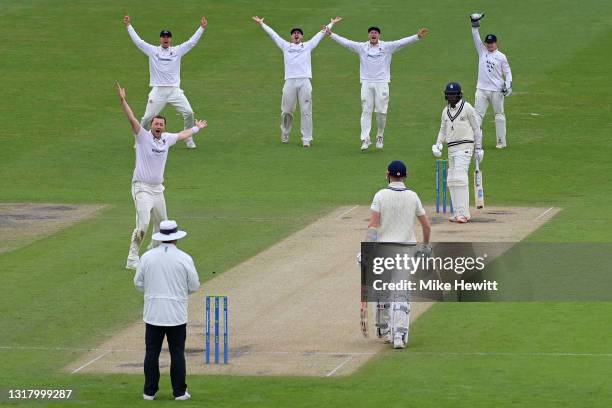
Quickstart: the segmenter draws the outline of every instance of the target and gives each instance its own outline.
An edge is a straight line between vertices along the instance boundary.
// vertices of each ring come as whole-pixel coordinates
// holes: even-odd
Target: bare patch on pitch
[[[355,259],[371,213],[367,206],[340,208],[244,262],[206,282],[198,294],[190,298],[187,349],[188,374],[299,376],[338,376],[352,373],[378,353],[391,348],[374,337],[366,339],[361,335],[359,314],[360,272]],[[430,207],[427,212],[434,223],[432,237],[435,242],[461,241],[476,242],[508,242],[508,248],[545,223],[557,213],[556,209],[512,207],[490,207],[472,213],[474,222],[466,224],[449,223],[447,215],[436,215]],[[144,324],[139,322],[119,333],[111,339],[67,367],[70,372],[142,373],[144,354]],[[204,365],[204,294],[229,296],[230,356],[228,365]],[[430,307],[431,303],[412,303],[411,320],[415,319]],[[163,372],[168,373],[169,356],[165,348],[159,361]],[[373,319],[370,317],[370,332],[373,332]],[[411,335],[413,339],[419,338],[416,330]],[[131,284],[131,278],[126,277],[126,284]]]
[[[51,235],[64,228],[82,219],[91,217],[104,206],[100,205],[53,204],[44,203],[0,203],[0,254],[18,249],[44,237]]]

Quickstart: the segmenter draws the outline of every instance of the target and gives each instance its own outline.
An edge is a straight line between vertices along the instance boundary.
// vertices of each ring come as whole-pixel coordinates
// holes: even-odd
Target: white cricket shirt
[[[417,194],[405,187],[404,183],[400,182],[391,182],[388,187],[377,192],[374,197],[371,207],[372,210],[380,213],[380,224],[377,230],[378,242],[417,243],[414,229],[416,217],[425,215],[425,211]]]
[[[332,32],[331,38],[338,43],[359,55],[360,63],[360,82],[382,82],[386,83],[390,82],[390,68],[393,53],[410,44],[417,42],[419,39],[418,34],[395,41],[379,41],[377,45],[372,45],[369,41],[365,42],[356,42],[349,40]]]
[[[204,31],[203,27],[199,27],[191,38],[187,41],[177,46],[165,48],[148,44],[140,38],[131,25],[126,28],[130,36],[135,45],[145,53],[149,58],[150,82],[150,87],[161,86],[165,86],[180,87],[180,81],[181,58],[193,48],[199,41]]]
[[[198,291],[200,284],[198,275],[192,258],[186,253],[177,248],[174,244],[162,244],[146,252],[141,258],[134,279],[134,284],[139,290],[144,291],[144,298],[143,321],[149,324],[159,326],[178,326],[188,322],[188,294]]]
[[[476,149],[481,147],[481,132],[476,115],[475,109],[466,100],[461,100],[454,108],[448,105],[443,109],[441,117],[441,124],[437,140],[437,143],[447,143],[450,152],[464,148],[466,143],[470,145],[475,144]]]
[[[311,59],[311,52],[320,42],[324,36],[324,31],[318,32],[311,40],[297,44],[284,40],[271,28],[264,23],[260,24],[264,30],[273,40],[283,53],[285,70],[285,80],[289,79],[312,78]],[[330,22],[329,26],[330,28],[333,26]]]
[[[491,52],[487,50],[485,45],[481,40],[478,28],[472,28],[472,34],[474,42],[479,58],[477,89],[501,92],[505,84],[506,88],[510,88],[512,84],[512,75],[507,58],[503,53],[498,50]]]
[[[136,162],[132,182],[138,181],[154,185],[162,184],[164,179],[164,171],[169,149],[172,146],[178,141],[178,134],[168,133],[162,133],[161,137],[157,139],[153,136],[152,132],[145,129],[141,126],[140,131],[136,137]]]

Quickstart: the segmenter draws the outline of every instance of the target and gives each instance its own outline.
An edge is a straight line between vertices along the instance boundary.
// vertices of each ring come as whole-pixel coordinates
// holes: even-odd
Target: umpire
[[[153,235],[153,239],[163,243],[159,246],[146,252],[141,258],[134,279],[135,287],[144,293],[144,303],[143,320],[146,324],[145,342],[146,352],[144,363],[145,380],[143,398],[147,400],[153,400],[159,388],[159,358],[164,337],[166,336],[171,358],[170,375],[175,400],[186,400],[190,398],[185,380],[186,374],[185,349],[188,301],[188,295],[198,291],[200,284],[198,276],[192,257],[177,248],[176,242],[188,234],[184,231],[180,231],[175,220],[161,221],[159,232]]]

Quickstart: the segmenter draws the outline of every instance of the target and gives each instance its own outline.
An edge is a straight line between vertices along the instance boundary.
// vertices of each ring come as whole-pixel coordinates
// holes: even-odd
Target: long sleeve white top
[[[503,87],[511,88],[512,84],[512,73],[506,55],[498,50],[491,52],[488,51],[484,43],[482,42],[478,28],[472,28],[472,36],[479,59],[477,89],[492,91],[502,91]]]
[[[149,57],[150,87],[161,86],[165,86],[180,87],[180,81],[181,58],[191,50],[199,41],[204,31],[200,26],[189,40],[177,46],[165,48],[147,43],[139,37],[133,27],[130,24],[127,29],[130,36],[135,45],[144,53]]]
[[[389,83],[391,78],[390,71],[391,62],[393,54],[408,45],[417,42],[419,39],[418,34],[395,41],[379,41],[377,45],[372,45],[369,41],[363,42],[357,42],[349,40],[332,32],[331,38],[341,45],[358,54],[360,61],[360,82]]]
[[[465,147],[460,145],[470,144],[474,143],[475,148],[481,148],[482,142],[482,133],[477,119],[475,110],[470,103],[462,100],[454,107],[447,105],[443,110],[441,116],[441,124],[436,144],[447,143],[450,152],[459,150]]]
[[[325,36],[323,31],[318,32],[311,40],[297,44],[287,41],[282,38],[270,27],[264,23],[260,23],[263,29],[283,52],[285,72],[285,79],[312,78],[311,57],[311,53]],[[327,27],[333,27],[332,22]]]
[[[199,290],[200,284],[198,275],[192,258],[186,253],[177,248],[174,244],[162,244],[157,247],[146,252],[141,258],[134,279],[134,283],[137,289],[144,291],[144,304],[143,319],[146,323],[157,326],[177,326],[187,323],[188,317],[188,295]]]

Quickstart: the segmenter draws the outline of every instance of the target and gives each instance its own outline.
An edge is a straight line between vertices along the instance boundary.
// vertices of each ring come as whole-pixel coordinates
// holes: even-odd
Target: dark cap
[[[451,82],[446,85],[445,90],[445,94],[461,94],[462,92],[461,86],[459,83],[455,82]]]
[[[376,26],[371,26],[373,27],[368,28],[368,33],[372,31],[377,31],[380,35],[381,31],[380,28]]]
[[[293,27],[290,33],[291,35],[295,32],[297,31],[298,32],[302,35],[303,35],[303,33],[302,29],[298,27],[294,27],[294,29]]]
[[[493,34],[487,34],[484,41],[486,43],[496,43],[497,41],[497,37]]]
[[[397,160],[396,161],[392,161],[388,166],[388,168],[389,176],[396,177],[406,177],[407,171],[405,164],[401,161]]]
[[[164,30],[160,32],[160,37],[172,37],[172,35],[171,31],[167,30]]]

